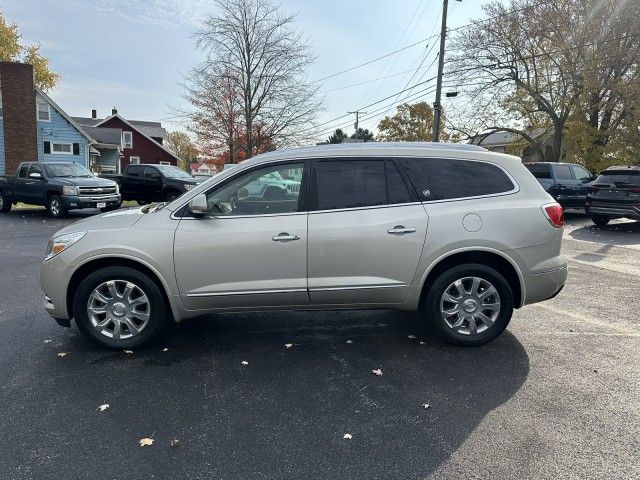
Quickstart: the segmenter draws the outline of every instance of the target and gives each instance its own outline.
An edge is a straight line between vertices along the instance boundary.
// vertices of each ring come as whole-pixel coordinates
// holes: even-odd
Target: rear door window
[[[554,165],[554,170],[556,179],[559,180],[566,180],[574,178],[572,176],[571,169],[569,165]]]
[[[138,166],[128,166],[126,172],[127,175],[132,177],[136,177],[137,178],[141,176],[142,171],[142,167]]]
[[[535,178],[540,179],[552,179],[550,170],[549,165],[545,164],[539,164],[531,163],[529,164],[525,164],[525,167],[533,174]]]
[[[516,187],[504,171],[496,165],[484,162],[469,160],[429,158],[401,158],[399,161],[419,195],[422,201],[432,201],[464,198],[505,193],[511,191]]]
[[[385,205],[387,201],[387,192],[385,174],[385,160],[323,160],[317,162],[316,172],[317,196],[317,210],[326,210],[373,206]]]

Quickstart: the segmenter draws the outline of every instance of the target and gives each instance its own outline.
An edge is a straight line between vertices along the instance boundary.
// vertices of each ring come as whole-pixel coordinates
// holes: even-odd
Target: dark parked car
[[[585,209],[596,225],[604,226],[613,218],[626,218],[640,220],[640,166],[613,166],[603,171],[590,186]]]
[[[525,165],[548,193],[564,208],[584,208],[587,196],[589,184],[597,177],[583,167],[577,164],[548,162],[525,163]]]
[[[194,187],[197,183],[195,179],[185,172],[173,166],[167,165],[145,164],[131,164],[126,167],[123,175],[102,175],[102,177],[112,179],[119,184],[123,200],[136,200],[140,205],[152,202],[171,201]]]
[[[45,206],[53,217],[62,217],[71,209],[96,208],[107,211],[119,208],[121,203],[118,185],[110,180],[96,177],[88,170],[79,164],[60,162],[39,162],[22,162],[19,166],[15,176],[6,176],[0,177],[0,211],[7,212],[11,209],[12,204],[19,202],[35,205]]]

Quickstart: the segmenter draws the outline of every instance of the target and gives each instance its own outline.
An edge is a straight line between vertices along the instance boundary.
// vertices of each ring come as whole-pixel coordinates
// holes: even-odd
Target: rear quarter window
[[[495,165],[484,162],[469,160],[424,158],[401,158],[399,160],[422,201],[447,200],[497,194],[509,192],[515,188],[513,183],[503,170]]]

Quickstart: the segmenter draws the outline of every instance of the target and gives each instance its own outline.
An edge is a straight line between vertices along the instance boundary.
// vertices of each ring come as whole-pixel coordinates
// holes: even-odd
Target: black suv
[[[590,186],[585,209],[596,225],[604,226],[613,218],[626,218],[640,220],[640,166],[613,166],[603,171]]]
[[[174,166],[153,164],[131,164],[126,167],[123,175],[102,175],[102,177],[112,179],[119,184],[123,200],[134,200],[141,204],[153,202],[171,201],[192,188],[197,184],[196,180],[188,174]]]
[[[564,208],[577,208],[581,209],[585,207],[589,184],[597,177],[580,165],[569,163],[536,162],[524,164],[548,193]]]

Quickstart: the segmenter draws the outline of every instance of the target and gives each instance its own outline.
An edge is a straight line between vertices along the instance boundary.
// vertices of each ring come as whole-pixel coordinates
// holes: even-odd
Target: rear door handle
[[[292,235],[286,232],[282,232],[277,235],[272,237],[272,240],[277,242],[286,241],[290,241],[299,240],[300,236],[296,235]]]
[[[417,229],[410,227],[405,227],[401,225],[397,225],[387,231],[390,234],[398,234],[415,233]]]

